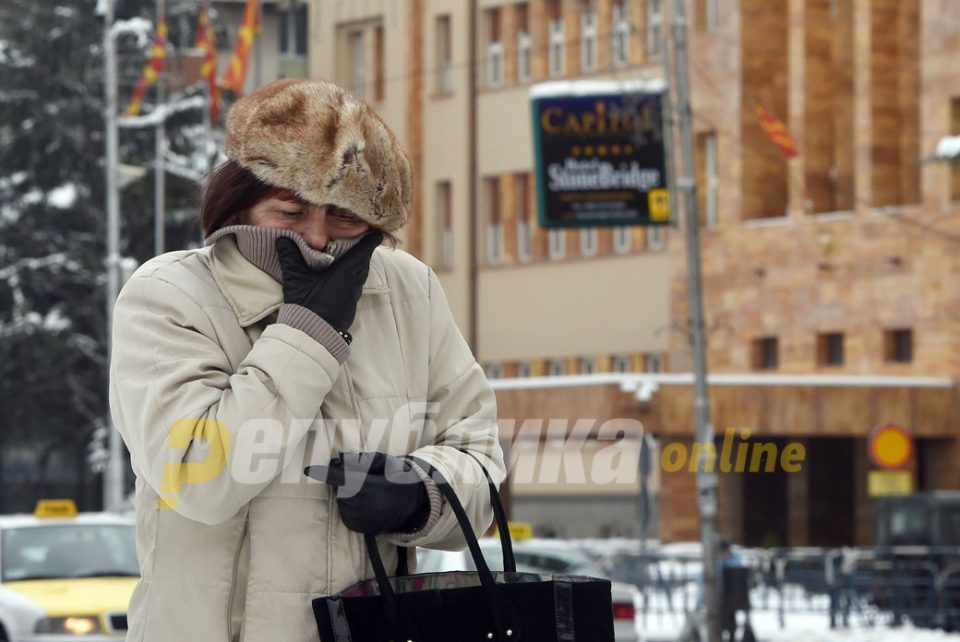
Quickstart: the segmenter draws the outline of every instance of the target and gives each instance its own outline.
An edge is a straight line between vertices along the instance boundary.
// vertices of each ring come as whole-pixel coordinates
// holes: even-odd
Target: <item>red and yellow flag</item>
[[[150,56],[145,66],[130,102],[125,111],[126,116],[135,116],[139,114],[142,106],[142,102],[148,87],[154,84],[159,76],[164,71],[166,60],[166,48],[168,36],[168,28],[165,16],[160,16],[152,45]]]
[[[203,0],[200,11],[195,48],[204,50],[204,58],[201,70],[201,76],[207,84],[210,114],[213,121],[220,121],[220,107],[221,99],[220,88],[216,82],[216,34],[210,23],[207,0]]]
[[[237,97],[242,95],[252,47],[254,38],[261,30],[259,4],[258,0],[247,0],[243,17],[239,30],[233,55],[228,69],[221,83],[222,88],[231,90]]]
[[[762,128],[767,135],[778,148],[785,159],[789,159],[799,156],[799,150],[793,138],[784,124],[769,113],[761,106],[756,106],[756,113]]]

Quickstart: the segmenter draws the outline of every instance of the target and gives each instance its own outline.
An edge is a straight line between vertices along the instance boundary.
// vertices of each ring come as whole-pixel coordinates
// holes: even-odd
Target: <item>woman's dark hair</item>
[[[205,238],[223,227],[241,222],[244,215],[257,203],[278,190],[261,181],[249,171],[232,161],[227,161],[214,170],[204,191],[200,214],[200,222]]]
[[[203,194],[200,212],[200,224],[205,238],[227,225],[242,224],[248,211],[258,202],[275,194],[286,191],[264,183],[251,172],[230,159],[216,168],[211,175]],[[401,243],[394,235],[384,232],[384,239],[391,247],[396,247]]]

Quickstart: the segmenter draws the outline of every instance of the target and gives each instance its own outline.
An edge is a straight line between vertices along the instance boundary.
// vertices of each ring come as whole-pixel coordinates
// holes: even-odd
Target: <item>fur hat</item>
[[[290,190],[307,201],[318,205],[331,204],[350,210],[372,226],[392,233],[407,224],[411,198],[411,175],[408,161],[395,136],[370,107],[334,83],[314,80],[285,79],[271,83],[238,100],[229,111],[226,126],[226,156],[268,184]]]

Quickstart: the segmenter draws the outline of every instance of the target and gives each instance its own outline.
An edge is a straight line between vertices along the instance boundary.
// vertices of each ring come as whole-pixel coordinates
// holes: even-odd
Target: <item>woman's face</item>
[[[319,206],[304,202],[291,193],[281,193],[260,201],[250,209],[247,219],[247,224],[266,227],[291,230],[300,235],[312,249],[323,250],[329,241],[355,237],[370,229],[368,224],[348,210],[331,205]]]

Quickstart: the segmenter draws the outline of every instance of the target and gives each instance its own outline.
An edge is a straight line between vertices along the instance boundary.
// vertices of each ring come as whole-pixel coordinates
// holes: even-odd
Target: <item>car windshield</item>
[[[139,576],[135,545],[135,528],[131,525],[84,525],[76,524],[27,527],[4,529],[0,535],[0,581],[7,582],[22,580],[96,577]]]

